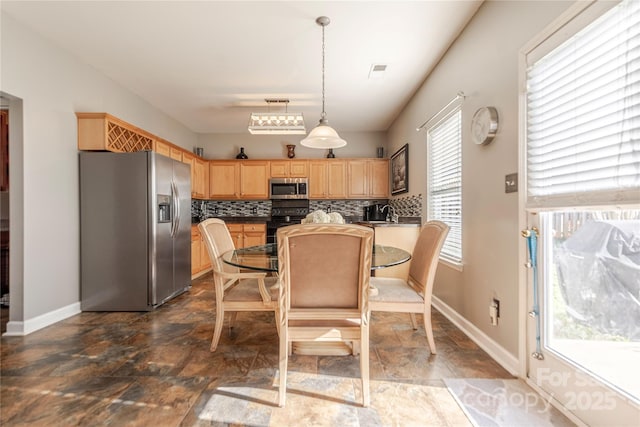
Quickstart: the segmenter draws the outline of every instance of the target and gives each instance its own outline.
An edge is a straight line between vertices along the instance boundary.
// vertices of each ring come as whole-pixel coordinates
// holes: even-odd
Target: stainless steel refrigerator
[[[80,152],[80,218],[81,310],[86,311],[144,311],[151,310],[190,288],[191,283],[190,206],[190,169],[188,165],[150,151],[132,153]]]

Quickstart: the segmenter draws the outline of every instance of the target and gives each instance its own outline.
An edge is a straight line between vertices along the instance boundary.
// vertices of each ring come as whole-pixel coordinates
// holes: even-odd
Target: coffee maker
[[[383,207],[387,205],[384,204],[372,204],[374,205],[367,206],[363,208],[363,213],[364,221],[385,221],[387,216],[387,211],[383,212]]]

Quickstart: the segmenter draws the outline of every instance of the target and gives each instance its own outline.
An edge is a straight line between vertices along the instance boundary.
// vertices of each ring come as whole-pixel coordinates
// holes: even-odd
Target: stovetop
[[[295,200],[272,200],[272,204],[271,215],[272,219],[277,219],[281,217],[305,217],[309,212],[309,199],[297,199]]]

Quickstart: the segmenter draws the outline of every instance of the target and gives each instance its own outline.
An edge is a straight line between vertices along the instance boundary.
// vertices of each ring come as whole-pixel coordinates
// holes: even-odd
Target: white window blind
[[[441,252],[441,258],[456,263],[462,263],[462,174],[461,151],[461,112],[459,107],[428,130],[428,180],[428,220],[440,220],[451,226],[448,235]]]
[[[527,207],[582,206],[607,203],[640,201],[640,1],[625,1],[609,11],[543,57],[528,66],[527,73]]]

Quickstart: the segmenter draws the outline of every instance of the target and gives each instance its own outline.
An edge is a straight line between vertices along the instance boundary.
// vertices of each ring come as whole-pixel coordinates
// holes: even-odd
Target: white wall
[[[463,105],[463,144],[462,149],[463,171],[463,272],[440,263],[433,294],[514,356],[518,357],[518,268],[518,248],[523,242],[518,229],[518,193],[504,193],[504,175],[518,171],[518,50],[566,9],[571,2],[546,1],[542,2],[488,1],[483,4],[468,26],[449,50],[388,131],[389,149],[392,153],[408,141],[410,154],[409,177],[411,194],[427,193],[426,146],[426,131],[416,132],[417,127],[447,104],[461,90],[468,96]],[[499,112],[500,128],[494,141],[489,146],[474,146],[469,133],[471,118],[476,110],[483,106],[495,106]],[[496,328],[489,324],[488,308],[492,297],[500,299],[500,322]]]
[[[277,136],[267,135],[252,135],[247,132],[240,134],[200,134],[198,140],[198,145],[204,149],[204,157],[210,159],[234,159],[241,147],[245,147],[245,153],[252,159],[269,159],[286,158],[287,154],[286,144],[295,144],[296,158],[321,158],[327,156],[328,150],[322,150],[307,148],[300,145],[300,142],[306,135]],[[384,147],[384,157],[388,157],[386,147],[386,132],[342,132],[336,129],[342,139],[347,140],[347,146],[334,150],[334,154],[338,158],[365,157],[376,158],[376,147]],[[311,126],[307,125],[307,130],[311,130]]]
[[[24,238],[14,242],[14,222],[12,217],[11,254],[23,251],[24,259],[22,283],[18,283],[23,289],[22,307],[11,308],[10,321],[28,321],[42,315],[75,304],[79,301],[79,218],[76,111],[107,112],[188,149],[197,144],[197,136],[183,126],[116,84],[94,69],[81,63],[67,53],[28,29],[3,12],[1,16],[1,59],[0,90],[22,100],[23,134],[21,140],[12,137],[9,144],[22,144],[23,162],[17,157],[11,159],[12,176],[19,173],[23,179],[22,205]],[[20,272],[12,271],[12,301],[13,295],[14,277],[20,277]],[[22,312],[22,318],[16,319],[13,314]]]

